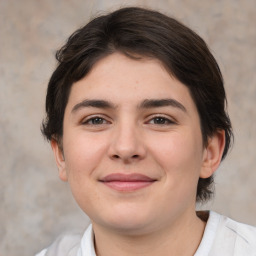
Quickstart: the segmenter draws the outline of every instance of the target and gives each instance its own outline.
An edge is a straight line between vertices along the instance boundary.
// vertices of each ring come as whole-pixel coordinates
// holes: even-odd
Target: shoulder
[[[224,216],[223,216],[213,212],[210,214],[217,215],[214,217],[218,217],[218,223],[215,236],[214,243],[213,247],[217,250],[221,250],[227,253],[223,255],[228,255],[228,253],[233,252],[230,255],[244,255],[250,256],[251,255],[256,256],[256,227],[241,223]]]
[[[85,232],[83,234],[79,232],[66,233],[58,237],[54,243],[49,247],[45,249],[35,256],[75,256],[79,255],[84,256],[96,256],[94,245],[94,235],[91,223],[87,228]]]
[[[76,255],[77,252],[80,246],[80,242],[82,237],[82,234],[78,232],[72,232],[68,233],[65,233],[58,237],[48,248],[43,250],[39,253],[34,256],[71,256]]]

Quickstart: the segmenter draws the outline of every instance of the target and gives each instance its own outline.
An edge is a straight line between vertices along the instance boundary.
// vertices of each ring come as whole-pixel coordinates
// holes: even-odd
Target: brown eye
[[[165,124],[169,121],[167,120],[166,119],[161,117],[156,117],[158,118],[154,118],[154,124]]]
[[[174,122],[164,117],[155,117],[151,119],[149,123],[159,125],[166,125],[174,123]]]
[[[102,124],[104,123],[104,119],[102,118],[97,118],[99,117],[95,118],[94,118],[90,120],[91,123],[95,125]]]
[[[83,124],[88,125],[100,125],[109,123],[103,118],[101,117],[94,117],[92,118],[91,118],[87,120],[84,121]]]

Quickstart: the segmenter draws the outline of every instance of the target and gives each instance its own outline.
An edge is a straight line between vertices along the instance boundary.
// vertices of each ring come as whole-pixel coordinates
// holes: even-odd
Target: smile
[[[114,190],[121,191],[125,192],[138,190],[151,185],[157,180],[141,174],[127,174],[115,173],[106,176],[102,179],[100,179],[100,182]]]

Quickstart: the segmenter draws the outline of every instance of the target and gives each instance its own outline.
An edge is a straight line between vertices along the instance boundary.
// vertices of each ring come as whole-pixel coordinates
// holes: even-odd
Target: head
[[[217,63],[204,41],[194,32],[176,20],[154,11],[137,8],[125,8],[103,16],[97,17],[71,35],[67,42],[56,54],[58,65],[49,82],[46,100],[46,117],[42,126],[42,131],[47,140],[56,140],[60,148],[62,148],[63,124],[64,115],[72,85],[86,76],[100,60],[114,53],[121,53],[132,59],[140,59],[147,58],[159,60],[170,75],[175,78],[187,87],[197,109],[199,115],[203,146],[205,148],[213,135],[223,130],[225,134],[225,145],[222,157],[224,159],[229,149],[232,139],[232,130],[230,121],[226,111],[226,97],[221,73]],[[197,189],[197,201],[201,202],[209,200],[213,192],[213,176],[206,178],[199,178]]]

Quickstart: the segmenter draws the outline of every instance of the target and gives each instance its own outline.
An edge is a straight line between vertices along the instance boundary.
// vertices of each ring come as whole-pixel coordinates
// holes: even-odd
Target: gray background
[[[216,183],[216,196],[213,202],[203,207],[213,209],[240,221],[256,225],[256,156],[256,104],[256,0],[216,0],[199,1],[179,0],[117,1],[97,0],[93,1],[77,0],[21,0],[0,0],[0,168],[0,256],[31,255],[49,244],[61,232],[74,228],[82,229],[86,227],[88,220],[76,205],[71,197],[68,185],[58,180],[57,172],[50,147],[43,139],[39,130],[44,111],[44,99],[48,80],[55,65],[53,54],[64,42],[71,32],[87,22],[93,16],[128,4],[133,5],[148,6],[162,11],[179,19],[196,31],[206,40],[218,61],[224,75],[229,104],[229,112],[233,123],[236,140],[233,150],[217,172]]]

